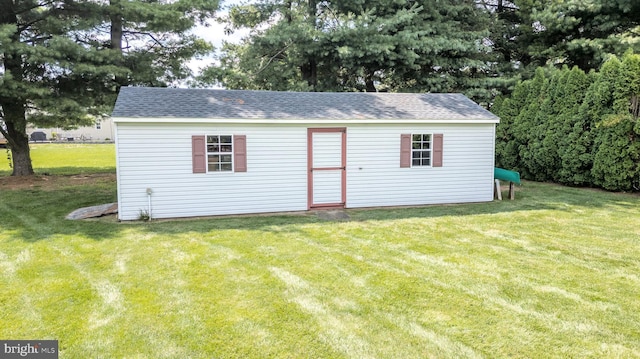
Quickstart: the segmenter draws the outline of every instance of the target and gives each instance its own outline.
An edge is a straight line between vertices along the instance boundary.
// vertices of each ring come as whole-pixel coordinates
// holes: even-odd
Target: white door
[[[309,208],[332,207],[344,207],[346,195],[345,191],[346,175],[346,155],[344,149],[346,145],[346,128],[316,128],[314,129],[308,129],[308,182],[308,186]]]

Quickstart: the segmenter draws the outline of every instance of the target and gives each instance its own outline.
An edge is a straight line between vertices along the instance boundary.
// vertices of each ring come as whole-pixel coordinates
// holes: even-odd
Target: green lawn
[[[640,357],[640,197],[526,182],[513,201],[415,208],[348,211],[351,221],[324,221],[313,215],[237,217],[140,223],[118,223],[111,218],[91,221],[66,221],[62,217],[78,207],[115,201],[115,184],[106,180],[90,185],[0,191],[0,339],[59,339],[62,358],[482,358],[619,358]]]
[[[56,143],[48,144],[44,143],[30,144],[31,154],[34,169],[37,174],[64,174],[69,175],[83,173],[96,173],[115,172],[115,149],[114,144],[88,144]],[[3,148],[0,151],[3,155],[0,161],[0,176],[7,175],[11,173],[10,161],[7,157],[7,150]]]

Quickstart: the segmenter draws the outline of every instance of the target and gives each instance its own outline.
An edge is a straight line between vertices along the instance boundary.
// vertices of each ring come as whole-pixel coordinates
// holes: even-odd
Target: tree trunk
[[[316,91],[317,83],[318,82],[317,75],[317,61],[314,54],[309,54],[306,63],[301,67],[302,77],[306,80],[308,85],[311,87],[312,91]],[[317,29],[317,0],[308,0],[308,10],[309,22],[313,28],[313,29]]]
[[[28,139],[25,135],[24,138],[19,138],[16,142],[19,146],[11,146],[11,153],[13,164],[13,169],[12,176],[26,176],[33,175],[34,172],[30,155],[30,151]]]
[[[366,92],[377,92],[377,90],[375,86],[374,77],[373,73],[372,72],[368,72],[365,76],[365,82]]]
[[[122,46],[123,30],[123,21],[122,10],[120,0],[110,0],[110,11],[109,13],[111,25],[110,30],[110,48],[118,53],[118,63],[115,65],[121,66],[123,62],[123,50]],[[118,93],[121,86],[125,86],[128,85],[128,77],[116,74],[115,77],[116,87],[116,93]]]
[[[301,71],[303,79],[307,81],[307,84],[311,87],[312,91],[316,91],[317,81],[317,63],[315,59],[311,55],[305,64],[301,67]]]
[[[7,141],[11,151],[13,167],[12,176],[24,176],[33,175],[34,173],[30,156],[30,151],[28,137],[26,133],[26,125],[27,123],[23,104],[9,104],[2,99],[2,104],[4,115],[4,120],[6,127]]]
[[[291,0],[285,2],[285,8],[286,8],[285,12],[285,16],[287,24],[291,24],[292,23],[292,19],[293,5]]]

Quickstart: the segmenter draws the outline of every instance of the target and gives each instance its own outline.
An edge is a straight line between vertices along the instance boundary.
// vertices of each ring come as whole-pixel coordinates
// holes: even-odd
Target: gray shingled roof
[[[312,119],[316,120],[331,119],[359,120],[368,119],[447,120],[483,120],[498,121],[497,117],[461,94],[372,93],[289,92],[205,89],[122,87],[111,117],[121,118],[182,118],[233,119]]]

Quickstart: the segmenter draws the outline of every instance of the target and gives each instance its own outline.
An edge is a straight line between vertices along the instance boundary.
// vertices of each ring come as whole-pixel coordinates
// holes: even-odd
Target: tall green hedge
[[[496,166],[519,171],[523,178],[539,181],[548,181],[577,186],[591,186],[620,191],[640,191],[640,55],[629,52],[620,59],[612,57],[602,65],[599,71],[588,74],[577,68],[539,68],[533,78],[519,83],[510,97],[497,100],[491,110],[502,119],[496,130]]]

